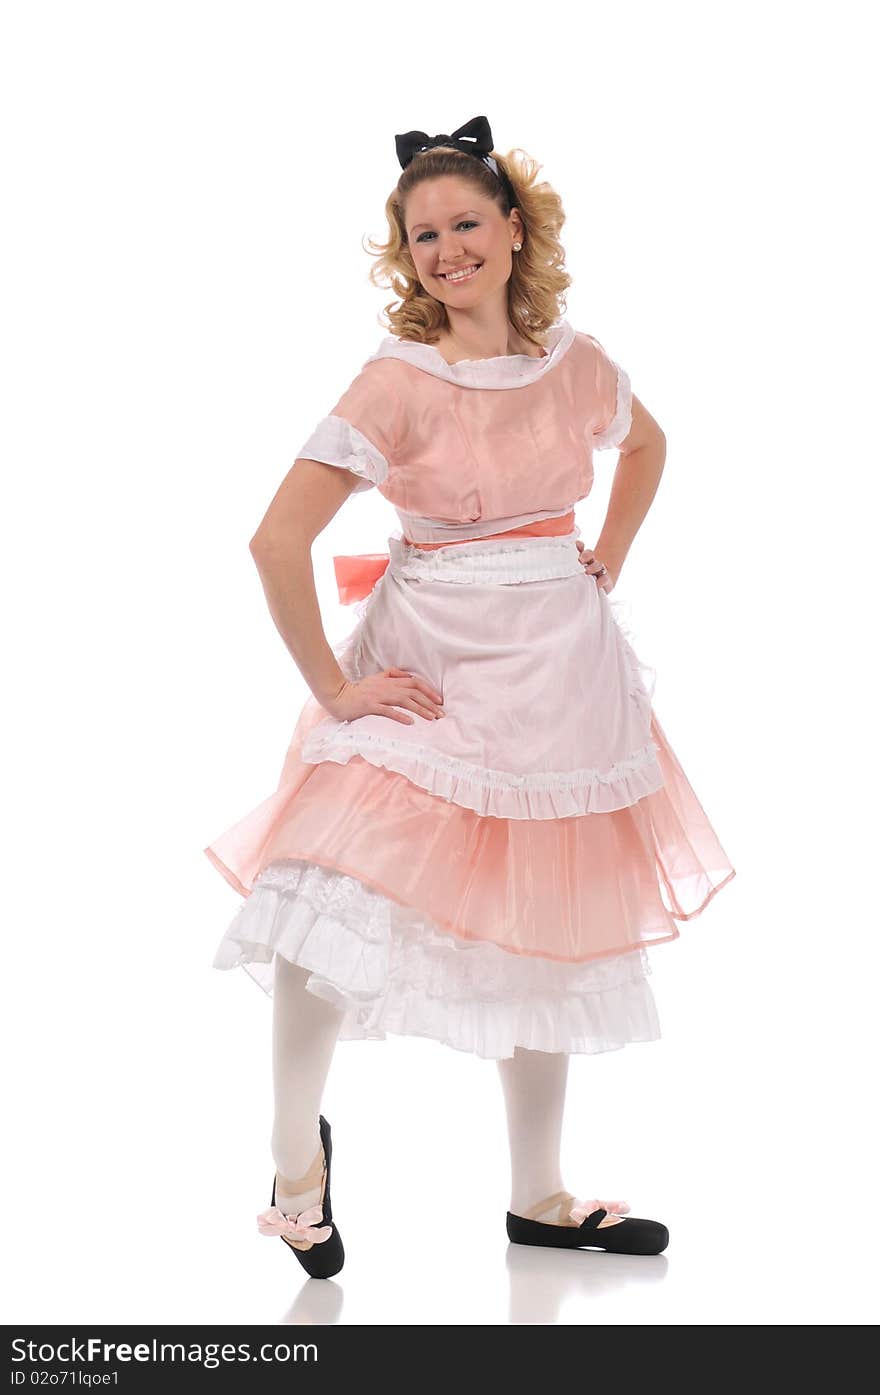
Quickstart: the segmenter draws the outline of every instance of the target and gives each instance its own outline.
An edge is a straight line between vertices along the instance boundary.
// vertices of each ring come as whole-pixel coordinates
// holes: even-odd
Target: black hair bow
[[[493,147],[493,140],[488,119],[484,116],[476,116],[449,135],[439,134],[432,137],[423,131],[415,130],[395,136],[397,154],[401,168],[406,168],[416,153],[422,150],[443,146],[455,148],[474,155],[481,159],[489,155]]]

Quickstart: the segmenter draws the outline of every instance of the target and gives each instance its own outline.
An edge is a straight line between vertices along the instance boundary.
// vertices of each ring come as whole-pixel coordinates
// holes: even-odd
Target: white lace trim
[[[295,858],[271,863],[257,878],[218,946],[213,966],[222,970],[242,966],[270,997],[273,991],[275,953],[311,972],[305,987],[345,1012],[339,1039],[384,1039],[388,1033],[424,1037],[488,1058],[511,1057],[516,1046],[545,1051],[594,1053],[661,1036],[649,980],[650,967],[645,949],[575,964],[515,953],[489,942],[463,939],[442,931],[430,917],[416,908],[400,905],[351,875]]]
[[[311,435],[297,453],[297,459],[303,458],[315,460],[349,470],[363,479],[355,486],[353,492],[360,492],[382,483],[388,478],[389,468],[387,460],[369,440],[351,423],[339,416],[329,415],[320,421]]]
[[[617,371],[617,404],[615,414],[608,426],[601,432],[593,436],[593,448],[601,450],[615,447],[621,443],[629,433],[632,423],[632,391],[629,376],[619,364],[615,364]]]
[[[415,580],[428,581],[436,580],[464,584],[513,584],[578,575],[585,572],[575,543],[580,533],[579,528],[564,536],[533,537],[516,542],[502,543],[489,539],[478,539],[437,550],[423,551],[394,537],[389,538],[390,570],[393,575]]]
[[[341,764],[360,751],[360,743],[364,742],[372,762],[398,769],[395,760],[409,769],[413,761],[435,773],[445,772],[483,791],[498,790],[522,792],[527,795],[539,792],[582,794],[588,802],[589,790],[597,783],[608,785],[626,784],[631,774],[655,767],[657,747],[652,741],[626,759],[618,761],[606,769],[584,768],[572,771],[556,771],[519,775],[508,771],[488,769],[409,741],[385,737],[355,729],[343,721],[336,730],[320,732],[320,723],[303,745],[303,759],[308,763],[318,763],[324,759],[338,760]],[[387,762],[380,757],[384,755],[391,759]],[[561,817],[554,813],[546,817]]]

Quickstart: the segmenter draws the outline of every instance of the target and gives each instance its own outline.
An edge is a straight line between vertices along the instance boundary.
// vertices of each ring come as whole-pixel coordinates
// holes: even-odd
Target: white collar
[[[525,354],[502,355],[481,359],[462,360],[454,364],[448,364],[435,346],[389,335],[382,340],[378,349],[366,362],[386,357],[398,358],[415,366],[432,375],[464,387],[498,389],[522,386],[535,381],[559,362],[573,342],[576,333],[568,320],[560,317],[547,331],[546,340],[547,356],[538,358]]]

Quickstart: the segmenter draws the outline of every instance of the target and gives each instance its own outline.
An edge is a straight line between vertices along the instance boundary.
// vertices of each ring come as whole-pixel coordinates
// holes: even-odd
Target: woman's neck
[[[499,357],[521,355],[537,358],[546,357],[546,350],[517,334],[511,328],[503,347],[499,347],[497,338],[492,344],[486,341],[479,345],[472,342],[465,342],[449,328],[441,331],[435,346],[450,366],[457,362],[467,360],[480,360]]]

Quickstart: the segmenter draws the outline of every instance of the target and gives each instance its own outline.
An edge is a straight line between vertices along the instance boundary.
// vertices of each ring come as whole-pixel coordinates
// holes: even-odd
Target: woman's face
[[[410,250],[420,282],[433,297],[453,308],[469,308],[506,286],[512,270],[512,242],[522,239],[522,222],[516,208],[505,218],[498,203],[482,194],[472,182],[455,176],[442,176],[420,182],[407,196],[405,222]],[[461,279],[447,279],[447,273],[474,268]]]

